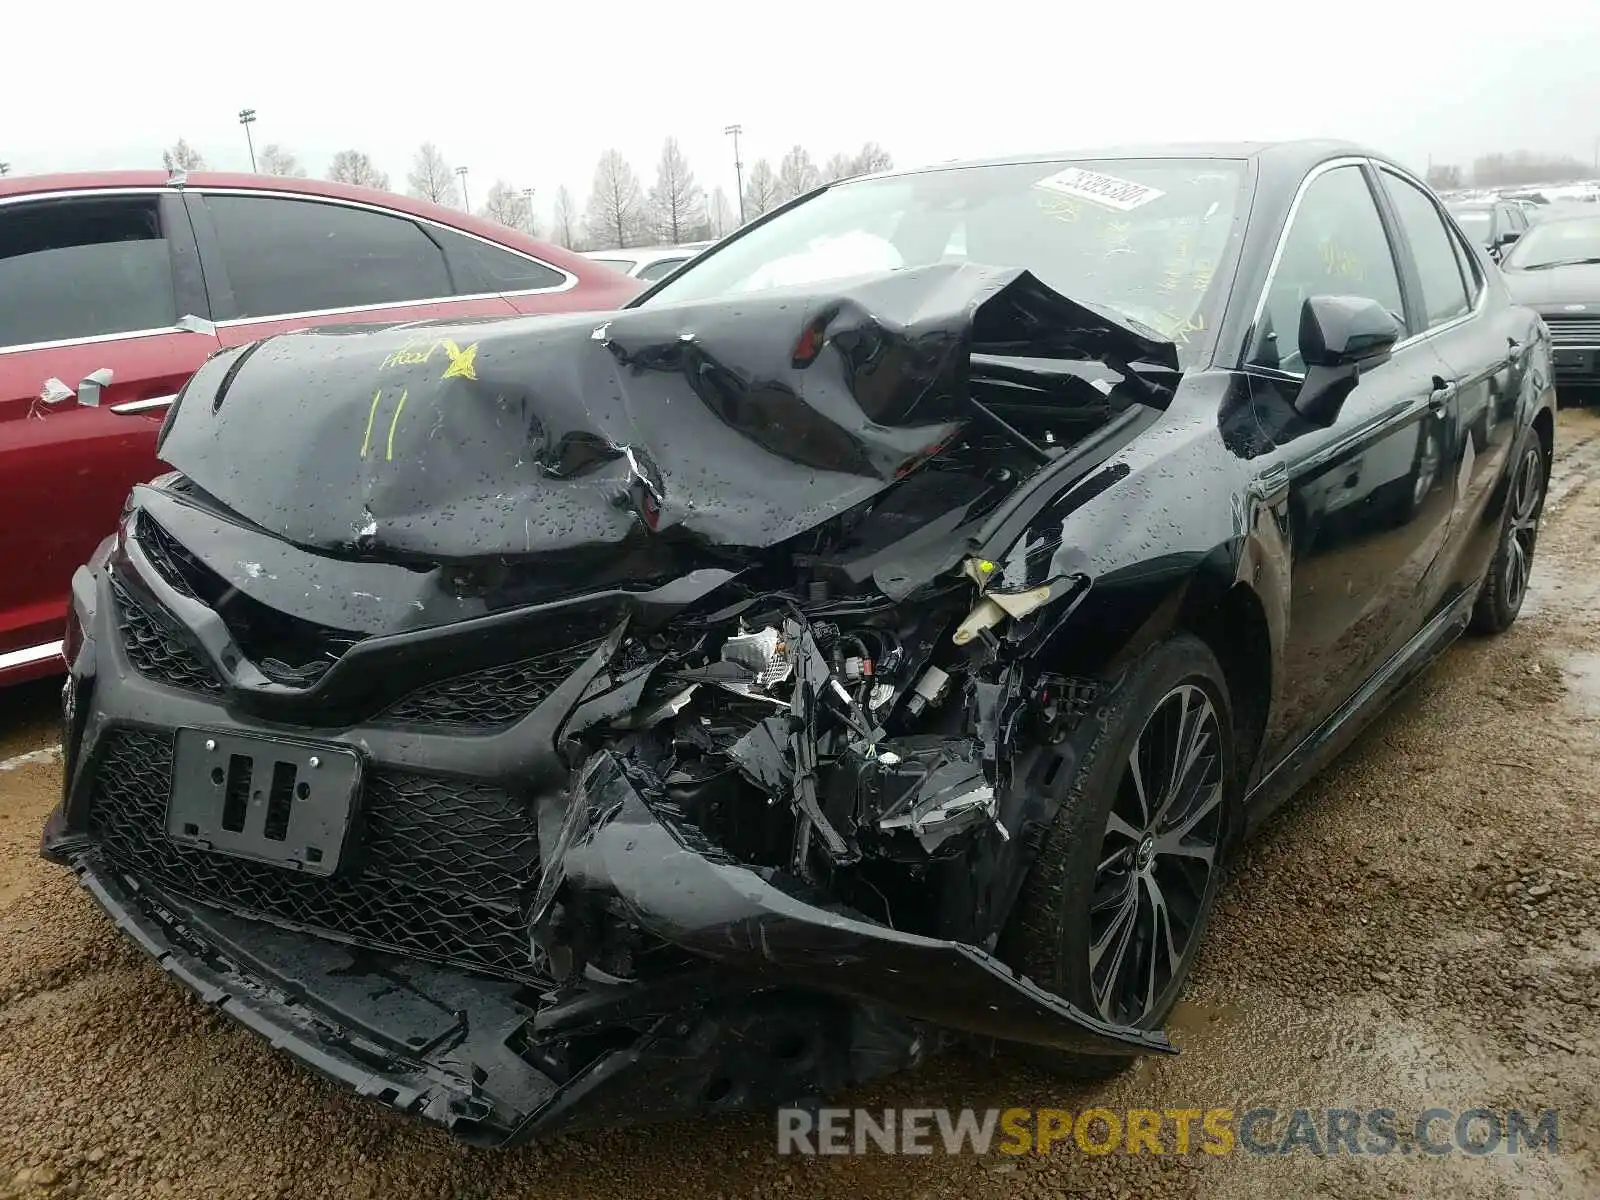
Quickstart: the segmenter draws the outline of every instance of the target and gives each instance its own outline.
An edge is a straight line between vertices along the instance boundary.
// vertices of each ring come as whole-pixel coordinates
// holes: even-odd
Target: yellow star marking
[[[443,339],[441,344],[450,360],[450,364],[441,377],[441,381],[455,377],[476,380],[475,361],[478,343],[474,343],[463,349],[449,339]]]

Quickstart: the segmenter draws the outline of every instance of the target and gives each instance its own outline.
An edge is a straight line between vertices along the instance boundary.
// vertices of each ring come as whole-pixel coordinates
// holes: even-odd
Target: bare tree
[[[803,146],[796,144],[785,154],[779,166],[777,182],[777,199],[781,203],[808,192],[820,184],[820,175],[809,154]]]
[[[854,166],[854,157],[841,152],[836,152],[827,159],[820,173],[821,180],[826,183],[846,178],[856,173]]]
[[[648,199],[650,215],[657,237],[667,244],[676,245],[691,239],[691,235],[702,231],[705,221],[705,199],[703,190],[696,182],[676,138],[669,136],[665,141],[658,164],[655,183],[650,190]]]
[[[536,231],[532,211],[532,189],[518,189],[503,180],[497,180],[489,189],[484,205],[479,211],[479,215],[507,226],[533,235]]]
[[[181,138],[170,148],[163,151],[162,158],[164,166],[169,172],[178,171],[198,171],[206,169],[206,164],[201,154],[187,143],[186,139]]]
[[[1462,187],[1462,172],[1458,166],[1441,164],[1436,166],[1431,164],[1427,170],[1426,181],[1429,185],[1437,190],[1448,190]]]
[[[558,187],[554,203],[552,236],[559,245],[571,249],[577,248],[579,237],[579,220],[574,199],[570,191],[564,184]]]
[[[763,158],[757,160],[751,167],[745,186],[744,197],[745,216],[747,220],[761,215],[776,205],[778,193],[778,181],[769,160]]]
[[[331,161],[328,174],[330,180],[353,185],[388,190],[390,186],[389,176],[377,168],[365,153],[353,149],[338,151]]]
[[[263,147],[259,155],[258,168],[260,173],[269,175],[300,178],[306,178],[307,172],[300,164],[295,154],[287,148],[275,143],[269,143]]]
[[[1474,183],[1481,186],[1498,186],[1540,183],[1558,183],[1589,178],[1593,174],[1590,165],[1578,159],[1567,156],[1537,154],[1526,150],[1499,152],[1480,157],[1474,161],[1472,174]]]
[[[868,174],[891,169],[893,165],[893,158],[882,146],[874,141],[865,142],[860,151],[850,159],[849,176]]]
[[[737,227],[737,217],[723,187],[719,185],[712,190],[707,206],[707,222],[711,237],[720,239]]]
[[[635,172],[618,151],[611,149],[602,154],[598,163],[584,221],[587,237],[594,248],[618,248],[643,244],[648,236],[648,220],[643,192]]]
[[[457,189],[454,171],[435,144],[426,141],[418,150],[407,178],[409,194],[415,198],[452,206],[457,204]]]

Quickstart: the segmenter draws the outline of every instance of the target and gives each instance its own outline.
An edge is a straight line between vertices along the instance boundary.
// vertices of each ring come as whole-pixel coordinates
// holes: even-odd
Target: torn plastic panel
[[[942,264],[887,274],[829,290],[799,290],[618,312],[604,319],[565,315],[480,323],[423,323],[369,332],[306,330],[215,356],[190,380],[162,437],[161,455],[217,503],[276,536],[311,548],[427,562],[494,558],[537,559],[576,589],[605,581],[681,572],[710,547],[748,552],[774,546],[861,505],[965,441],[969,460],[985,439],[1009,449],[995,464],[1008,489],[1129,404],[1163,400],[1177,363],[1173,345],[1054,293],[1024,271]],[[1122,380],[1107,395],[1101,375],[1107,367]],[[1069,364],[1093,363],[1092,381]]]
[[[180,984],[324,1077],[396,1111],[441,1126],[463,1142],[483,1146],[511,1145],[551,1133],[622,1126],[749,1107],[792,1104],[917,1065],[940,1041],[939,1033],[904,1017],[811,992],[780,990],[710,967],[631,989],[594,986],[557,996],[475,974],[306,937],[141,887],[132,887],[93,850],[62,848],[91,896],[131,939]]]
[[[693,846],[694,837],[671,827],[641,798],[621,760],[605,752],[585,768],[583,835],[565,841],[559,867],[579,897],[613,896],[637,924],[673,944],[757,976],[780,979],[888,1008],[966,1032],[1090,1053],[1173,1052],[1165,1035],[1105,1024],[1049,993],[973,946],[905,933],[810,903],[779,885],[774,877]],[[560,939],[547,928],[534,936]]]

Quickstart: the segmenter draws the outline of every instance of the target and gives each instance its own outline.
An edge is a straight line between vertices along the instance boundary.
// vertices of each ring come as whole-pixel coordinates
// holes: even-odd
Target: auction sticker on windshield
[[[1131,211],[1164,195],[1164,191],[1146,185],[1077,167],[1071,167],[1037,181],[1035,186],[1061,194],[1085,200],[1122,211]]]

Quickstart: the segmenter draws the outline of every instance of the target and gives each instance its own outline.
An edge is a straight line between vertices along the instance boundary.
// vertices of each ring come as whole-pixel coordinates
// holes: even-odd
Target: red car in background
[[[617,308],[644,285],[579,255],[463,212],[374,190],[304,179],[201,173],[184,176],[147,172],[0,178],[0,685],[62,671],[61,642],[70,576],[111,528],[132,485],[162,473],[154,445],[169,404],[191,373],[214,351],[307,325],[369,323]]]

